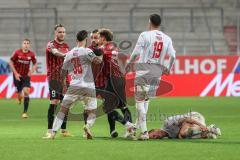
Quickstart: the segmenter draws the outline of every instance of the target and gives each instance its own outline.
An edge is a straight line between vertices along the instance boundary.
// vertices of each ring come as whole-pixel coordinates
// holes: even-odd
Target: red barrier
[[[240,58],[236,56],[179,56],[172,71],[172,75],[168,76],[163,76],[162,81],[158,90],[157,93],[158,96],[222,96],[240,96]],[[45,75],[34,75],[31,79],[31,92],[30,97],[35,98],[47,98],[49,90],[47,80]],[[0,98],[11,98],[16,97],[15,90],[13,83],[12,75],[0,75]],[[128,97],[132,97],[134,92],[134,74],[128,74],[126,77],[126,93]]]

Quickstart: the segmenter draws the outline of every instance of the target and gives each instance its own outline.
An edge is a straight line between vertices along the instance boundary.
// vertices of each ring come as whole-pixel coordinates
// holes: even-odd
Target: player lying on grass
[[[190,112],[182,115],[178,115],[166,118],[164,122],[163,128],[159,129],[153,129],[148,132],[149,134],[149,138],[152,139],[161,139],[165,137],[171,138],[186,139],[201,139],[211,138],[215,139],[222,134],[219,128],[212,124],[208,126],[206,126],[205,121],[205,119],[200,113],[196,112]]]
[[[69,110],[73,103],[74,103],[78,100],[83,101],[85,109],[88,115],[87,122],[88,123],[84,126],[84,130],[87,136],[87,139],[92,139],[92,135],[90,129],[93,125],[95,121],[96,117],[95,111],[97,107],[97,102],[94,82],[92,72],[91,63],[101,63],[102,59],[102,56],[97,56],[97,51],[93,51],[86,47],[88,34],[84,29],[83,31],[78,32],[76,36],[77,40],[77,46],[70,51],[66,56],[63,64],[62,71],[62,83],[64,83],[67,73],[70,73],[72,79],[62,102],[61,105],[60,111],[58,112],[53,124],[53,132],[50,139],[54,139],[57,132],[60,128],[66,115],[68,115]]]

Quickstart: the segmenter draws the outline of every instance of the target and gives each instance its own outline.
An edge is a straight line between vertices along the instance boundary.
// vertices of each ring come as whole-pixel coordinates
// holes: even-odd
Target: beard
[[[58,42],[63,42],[64,40],[64,38],[61,38],[57,37]]]

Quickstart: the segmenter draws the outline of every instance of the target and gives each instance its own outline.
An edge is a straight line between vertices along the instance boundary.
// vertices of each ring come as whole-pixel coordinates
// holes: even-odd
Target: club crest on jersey
[[[88,54],[90,57],[94,57],[94,53],[93,52],[89,52]]]

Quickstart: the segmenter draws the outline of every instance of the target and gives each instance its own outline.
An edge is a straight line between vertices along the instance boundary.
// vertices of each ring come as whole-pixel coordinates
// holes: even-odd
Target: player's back
[[[91,62],[94,56],[95,56],[92,50],[88,48],[80,47],[75,47],[67,54],[64,61],[63,68],[69,71],[69,75],[70,74],[72,79],[70,83],[71,86],[96,88],[95,87],[94,82],[91,65]]]
[[[141,38],[141,42],[140,42],[142,46],[142,52],[140,53],[139,62],[140,63],[156,63],[164,65],[164,59],[167,53],[169,54],[173,54],[170,52],[174,52],[175,55],[175,51],[172,46],[172,41],[170,37],[164,33],[158,30],[150,30],[152,31],[148,31],[142,32],[139,38]]]

